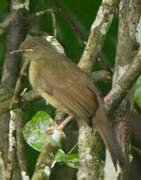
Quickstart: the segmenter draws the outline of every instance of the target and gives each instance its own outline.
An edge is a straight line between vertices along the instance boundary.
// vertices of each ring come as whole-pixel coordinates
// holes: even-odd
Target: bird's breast
[[[56,108],[57,110],[65,112],[70,114],[66,108],[62,106],[63,105],[59,103],[54,97],[55,96],[50,95],[46,92],[43,91],[37,84],[39,76],[38,71],[39,73],[39,64],[37,64],[41,62],[37,61],[31,61],[31,63],[29,69],[29,79],[31,84],[33,88],[37,90],[41,96],[45,99],[47,104],[50,104]],[[46,85],[47,87],[47,84]]]
[[[38,67],[37,69],[38,65],[39,64],[35,61],[31,61],[29,69],[29,79],[31,84],[34,89],[35,87],[37,78],[37,74],[38,70],[37,72]]]

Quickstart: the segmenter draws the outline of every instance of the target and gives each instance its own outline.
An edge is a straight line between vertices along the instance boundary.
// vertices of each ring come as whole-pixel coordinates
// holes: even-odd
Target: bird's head
[[[44,56],[44,54],[48,55],[49,57],[49,53],[53,53],[54,50],[58,51],[59,53],[64,54],[64,50],[61,44],[52,36],[48,36],[46,37],[32,37],[23,41],[20,46],[19,50],[16,50],[12,51],[12,54],[20,52],[24,54],[26,58],[30,59],[31,60],[37,59]]]

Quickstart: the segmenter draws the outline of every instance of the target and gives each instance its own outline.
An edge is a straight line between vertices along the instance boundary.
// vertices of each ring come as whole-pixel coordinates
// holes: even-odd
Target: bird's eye
[[[32,42],[31,45],[33,47],[37,46],[36,45],[36,42]]]

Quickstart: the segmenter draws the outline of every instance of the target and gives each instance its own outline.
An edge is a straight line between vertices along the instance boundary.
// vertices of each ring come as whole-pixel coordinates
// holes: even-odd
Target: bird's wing
[[[42,70],[38,69],[37,77],[37,81],[38,85],[41,88],[47,93],[68,109],[71,113],[80,118],[91,118],[94,114],[95,110],[97,107],[97,101],[93,88],[92,84],[90,81],[89,77],[74,64],[69,61],[64,60],[60,63],[56,63],[55,67],[52,67],[55,65],[48,65],[50,66],[42,65]],[[41,62],[44,63],[44,61]]]

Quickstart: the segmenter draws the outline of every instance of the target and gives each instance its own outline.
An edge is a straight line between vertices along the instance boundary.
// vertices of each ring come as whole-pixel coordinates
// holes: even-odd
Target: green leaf
[[[28,122],[25,126],[23,130],[23,134],[26,141],[31,147],[38,151],[41,151],[41,149],[44,143],[46,137],[46,133],[48,129],[52,124],[53,120],[48,113],[47,113],[43,111],[39,111],[36,115],[33,116],[32,120]]]
[[[65,154],[65,152],[61,149],[59,149],[55,156],[54,161],[52,165],[52,169],[56,163],[58,163],[62,162],[68,166],[72,168],[78,168],[79,164],[79,160],[78,155],[77,153],[73,154],[68,154],[70,155]]]
[[[55,155],[54,160],[51,167],[53,168],[57,162],[58,163],[63,162],[65,160],[65,156],[66,156],[64,151],[61,149],[59,149],[57,153]]]
[[[65,152],[61,149],[59,149],[57,153],[56,152],[54,160],[57,162],[65,161],[66,157],[66,156]]]
[[[29,10],[29,0],[25,0],[25,8],[28,12]]]
[[[141,107],[141,76],[140,76],[137,81],[136,83],[135,96],[135,100],[137,104]]]
[[[9,2],[5,0],[1,0],[0,3],[0,12],[4,11],[8,8],[9,4]]]
[[[79,158],[77,153],[73,154],[71,154],[66,157],[66,159],[65,164],[73,168],[78,168],[79,166]]]

